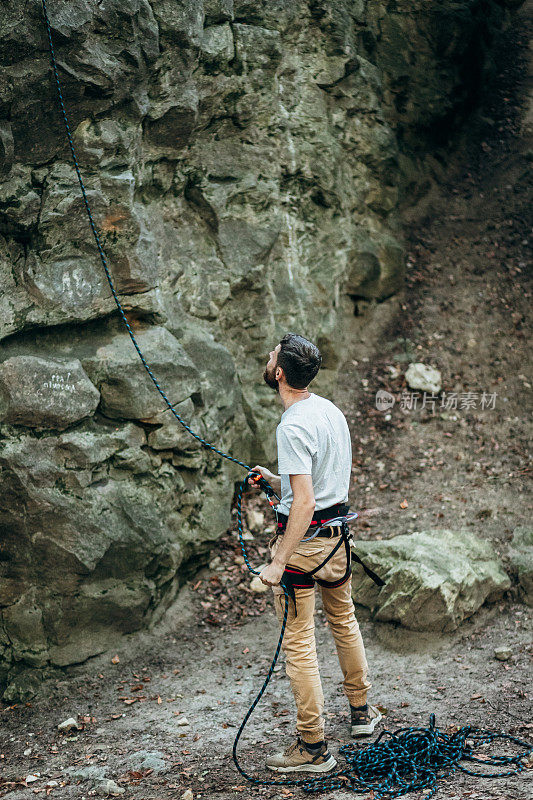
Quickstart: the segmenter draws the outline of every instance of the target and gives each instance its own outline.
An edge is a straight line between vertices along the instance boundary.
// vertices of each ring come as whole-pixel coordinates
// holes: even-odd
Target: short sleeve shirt
[[[281,513],[288,514],[293,497],[289,475],[306,474],[311,475],[317,511],[338,503],[347,502],[351,471],[351,438],[346,418],[340,409],[327,399],[312,393],[308,398],[295,402],[283,414],[276,430],[276,436],[278,452],[278,472],[281,478],[281,501],[277,508]]]

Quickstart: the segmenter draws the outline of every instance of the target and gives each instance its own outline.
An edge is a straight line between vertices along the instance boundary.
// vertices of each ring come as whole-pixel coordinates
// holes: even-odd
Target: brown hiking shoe
[[[350,706],[351,712],[351,733],[352,737],[366,736],[372,734],[378,722],[382,719],[382,715],[378,708],[368,705],[366,711],[357,710],[352,706]]]
[[[315,755],[307,750],[302,740],[298,737],[295,742],[288,746],[284,752],[273,755],[267,758],[266,765],[271,770],[282,773],[297,772],[306,772],[323,773],[328,772],[334,768],[337,763],[335,759],[329,752],[325,743]]]

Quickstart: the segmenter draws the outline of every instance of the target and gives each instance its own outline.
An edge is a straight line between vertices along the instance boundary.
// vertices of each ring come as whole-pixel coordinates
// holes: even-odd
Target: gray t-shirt
[[[281,478],[281,501],[277,507],[278,511],[288,515],[293,498],[289,475],[302,474],[311,474],[317,511],[347,501],[350,480],[352,459],[350,434],[346,418],[339,408],[329,400],[311,392],[310,397],[293,403],[282,415],[276,430],[276,436],[278,452],[278,473]]]

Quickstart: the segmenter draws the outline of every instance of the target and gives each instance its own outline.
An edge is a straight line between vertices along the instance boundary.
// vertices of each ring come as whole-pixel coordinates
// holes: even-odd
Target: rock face
[[[353,601],[372,609],[377,620],[399,623],[412,630],[452,631],[479,609],[484,602],[495,600],[512,585],[491,546],[467,531],[435,530],[397,536],[390,540],[356,542],[354,550],[387,584],[379,588],[368,578],[359,565],[354,564],[353,583]]]
[[[94,413],[100,401],[100,395],[96,388],[90,381],[78,360],[61,360],[50,358],[46,359],[32,356],[9,357],[0,364],[0,420],[29,428],[62,430]]]
[[[278,409],[261,379],[265,355],[282,333],[295,328],[317,341],[324,354],[324,380],[336,373],[343,340],[354,329],[353,300],[383,301],[402,286],[404,261],[398,203],[424,192],[426,132],[455,119],[482,75],[491,33],[503,15],[502,4],[489,0],[478,13],[469,2],[391,3],[356,0],[184,0],[116,0],[112,3],[48,2],[48,7],[65,103],[89,203],[129,323],[172,404],[197,431],[250,463],[272,459]],[[173,599],[179,584],[229,522],[229,485],[242,472],[214,458],[185,434],[151,383],[118,316],[86,216],[58,110],[40,3],[13,0],[3,8],[0,24],[0,313],[0,530],[0,685],[13,697],[35,686],[35,671],[79,661],[103,650],[118,634],[144,626]]]
[[[93,353],[82,360],[85,368],[101,392],[101,412],[108,418],[138,420],[151,418],[167,406],[150,379],[146,379],[140,370],[139,358],[128,334],[124,332],[113,337],[109,342],[97,347]],[[151,369],[172,399],[172,404],[181,403],[195,395],[199,395],[200,377],[197,369],[177,339],[164,327],[154,326],[136,334],[136,340]]]

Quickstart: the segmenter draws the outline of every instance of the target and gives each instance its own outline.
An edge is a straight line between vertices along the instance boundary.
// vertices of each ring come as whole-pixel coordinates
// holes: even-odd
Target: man
[[[351,731],[353,736],[370,735],[381,718],[380,710],[366,703],[367,692],[371,687],[364,647],[351,596],[351,576],[347,571],[347,552],[341,545],[325,565],[307,580],[298,571],[308,572],[319,566],[339,543],[340,527],[329,527],[307,542],[302,542],[321,521],[346,513],[351,469],[351,442],[347,422],[342,412],[330,401],[309,391],[308,386],[319,370],[322,360],[318,348],[304,337],[289,332],[270,353],[264,376],[265,382],[278,393],[284,408],[276,433],[279,476],[260,466],[254,467],[282,498],[277,508],[278,533],[270,543],[271,561],[259,574],[263,583],[273,588],[276,613],[281,623],[286,599],[280,583],[299,573],[300,579],[293,582],[295,603],[290,602],[283,646],[286,657],[286,666],[297,708],[296,740],[285,751],[269,757],[266,765],[276,772],[328,772],[336,766],[336,760],[329,752],[324,738],[323,695],[318,666],[314,631],[315,579],[321,592],[324,610],[335,641],[339,661],[344,678],[343,687],[351,707]]]

